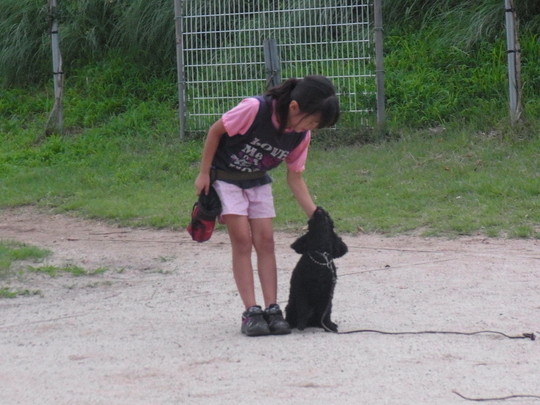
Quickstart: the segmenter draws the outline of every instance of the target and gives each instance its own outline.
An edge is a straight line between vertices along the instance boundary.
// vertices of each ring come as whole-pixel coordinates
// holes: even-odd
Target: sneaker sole
[[[272,333],[269,331],[261,330],[259,331],[253,331],[249,332],[245,331],[242,331],[243,334],[249,337],[264,336],[270,335]]]

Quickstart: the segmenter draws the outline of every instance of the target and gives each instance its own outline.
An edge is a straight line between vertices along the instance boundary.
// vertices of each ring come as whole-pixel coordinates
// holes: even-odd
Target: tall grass
[[[152,1],[140,0],[132,0],[127,3],[125,8],[117,16],[117,21],[112,32],[112,43],[114,47],[125,50],[139,63],[146,65],[147,70],[166,74],[172,71],[176,72],[175,57],[175,31],[173,2],[169,0],[156,0]]]
[[[480,118],[486,125],[494,125],[506,116],[506,68],[504,63],[506,55],[504,42],[491,43],[483,42],[476,51],[466,52],[456,47],[440,47],[436,42],[434,33],[424,31],[406,37],[398,36],[387,36],[387,47],[389,51],[386,61],[388,67],[386,75],[386,88],[389,116],[390,120],[396,125],[403,123],[413,126],[432,126],[458,120],[473,122]]]
[[[508,111],[508,83],[506,42],[504,38],[476,43],[474,47],[468,49],[456,46],[445,46],[440,43],[440,25],[404,36],[400,35],[390,35],[386,37],[386,91],[390,125],[396,126],[403,125],[415,127],[433,126],[458,121],[484,128],[496,126],[507,121]],[[526,33],[521,38],[522,72],[522,95],[525,119],[533,119],[540,115],[540,36]]]
[[[47,28],[47,11],[44,3],[33,0],[5,0],[0,3],[0,48],[0,78],[2,86],[17,84],[30,83],[43,80],[43,76],[47,71],[51,71],[48,43],[45,39]]]
[[[503,23],[504,15],[500,0],[458,1],[396,0],[384,3],[386,39],[385,48],[386,90],[389,122],[392,130],[407,126],[420,128],[441,125],[457,121],[483,129],[500,126],[507,118],[507,82],[505,44]],[[152,117],[140,112],[154,103],[164,102],[171,110],[176,108],[176,95],[174,57],[174,30],[172,4],[170,0],[146,1],[67,0],[60,3],[62,49],[66,74],[65,118],[68,132],[77,133],[86,128],[100,126],[120,114]],[[47,9],[43,2],[35,0],[3,0],[0,5],[0,76],[7,91],[3,90],[0,99],[0,114],[6,127],[20,125],[22,117],[29,119],[50,110],[52,99],[49,88],[44,92],[41,86],[50,79],[50,57]],[[522,19],[521,54],[525,118],[540,117],[540,29],[540,3],[534,0],[516,2]],[[249,12],[256,5],[242,0],[233,0],[233,7]],[[215,18],[216,26],[207,28],[227,30],[227,18]],[[210,40],[207,35],[201,34],[200,41]],[[17,90],[17,86],[27,87],[26,92]],[[415,29],[407,31],[411,23]],[[215,75],[223,73],[216,68]],[[227,108],[217,106],[220,112]]]
[[[61,47],[64,57],[64,66],[67,70],[104,58],[112,48],[132,57],[147,72],[168,73],[174,69],[174,57],[175,51],[173,2],[169,0],[146,1],[142,0],[66,0],[59,2]],[[470,47],[484,41],[492,41],[503,35],[504,12],[502,0],[443,0],[435,2],[428,0],[391,0],[383,3],[385,31],[391,35],[402,34],[412,27],[414,31],[435,25],[439,27],[437,38],[447,46]],[[3,0],[0,5],[0,75],[4,86],[47,81],[50,70],[49,19],[46,2],[35,0]],[[540,3],[536,0],[524,0],[515,2],[523,29],[533,34],[540,32]],[[242,0],[228,0],[232,8],[248,12],[262,5]],[[214,29],[226,31],[229,19],[216,17],[214,27],[200,27],[202,31]],[[212,41],[211,35],[200,34],[200,41]],[[289,6],[301,5],[303,0],[290,0]],[[206,0],[189,0],[203,4]]]
[[[70,74],[72,69],[106,58],[111,50],[118,50],[140,64],[139,68],[146,73],[156,71],[161,74],[170,72],[174,65],[174,52],[175,48],[174,35],[173,2],[168,0],[140,1],[119,0],[113,1],[103,0],[59,1],[60,35],[65,72]],[[50,66],[49,16],[46,2],[35,0],[3,0],[0,4],[0,74],[3,86],[18,86],[30,83],[41,83],[49,78]]]
[[[504,23],[504,2],[500,0],[478,0],[474,1],[462,0],[393,0],[383,2],[383,17],[385,21],[386,31],[392,33],[403,32],[404,26],[406,31],[417,30],[436,25],[440,26],[443,38],[457,44],[465,44],[469,46],[485,40],[492,40],[501,34],[501,29]],[[540,2],[533,0],[522,0],[514,2],[517,14],[521,22],[522,28],[534,32],[540,32]]]

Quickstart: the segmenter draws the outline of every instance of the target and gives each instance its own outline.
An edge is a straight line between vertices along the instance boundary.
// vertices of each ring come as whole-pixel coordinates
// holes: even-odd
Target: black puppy
[[[320,327],[326,330],[337,332],[337,325],[331,321],[331,316],[333,292],[337,277],[336,268],[333,259],[345,255],[348,250],[347,246],[334,231],[334,224],[328,213],[319,206],[308,222],[308,232],[296,240],[291,246],[296,252],[302,255],[293,271],[290,282],[290,291],[288,303],[286,307],[286,319],[292,328],[296,327],[301,330],[307,327]]]

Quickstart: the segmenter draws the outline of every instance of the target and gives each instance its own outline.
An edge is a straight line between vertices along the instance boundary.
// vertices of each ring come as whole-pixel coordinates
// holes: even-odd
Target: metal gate
[[[210,125],[226,111],[233,107],[243,98],[263,93],[269,85],[279,83],[281,79],[304,76],[310,74],[320,74],[329,77],[335,85],[340,99],[342,116],[337,128],[354,128],[370,125],[374,122],[376,92],[373,44],[371,39],[373,6],[370,0],[291,0],[287,1],[269,0],[184,0],[177,7],[177,28],[182,34],[177,37],[181,127],[182,132],[206,132]]]

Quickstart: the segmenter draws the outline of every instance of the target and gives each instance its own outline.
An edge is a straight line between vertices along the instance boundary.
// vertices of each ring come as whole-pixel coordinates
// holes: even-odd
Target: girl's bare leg
[[[277,302],[277,269],[275,253],[275,248],[273,232],[272,218],[263,218],[259,219],[250,219],[252,239],[257,255],[257,268],[263,294],[264,301],[266,308]]]
[[[256,305],[256,299],[254,285],[253,267],[251,259],[252,249],[252,239],[250,225],[247,216],[233,215],[224,215],[223,219],[227,227],[232,249],[232,262],[234,278],[241,298],[246,309],[252,306]]]

